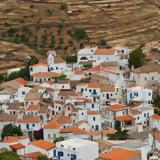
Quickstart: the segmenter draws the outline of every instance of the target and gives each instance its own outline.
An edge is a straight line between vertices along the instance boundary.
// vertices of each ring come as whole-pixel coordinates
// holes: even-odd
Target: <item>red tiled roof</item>
[[[60,124],[71,123],[71,120],[69,116],[58,116],[56,119]]]
[[[96,66],[94,67],[93,67],[89,69],[88,70],[88,71],[93,72],[99,72],[100,70],[100,66]]]
[[[18,78],[14,80],[16,81],[24,86],[26,85],[27,81],[22,78]]]
[[[156,114],[155,114],[151,117],[156,120],[160,120],[160,115]]]
[[[18,149],[25,148],[25,146],[23,144],[19,143],[15,144],[10,145],[10,147],[16,150]]]
[[[54,120],[50,120],[52,121],[47,121],[49,122],[45,125],[44,126],[43,128],[46,129],[59,129],[61,127],[59,122],[58,122]]]
[[[95,54],[96,55],[114,55],[116,51],[115,49],[110,49],[102,48],[98,48],[100,49],[96,49]]]
[[[54,72],[38,72],[40,73],[36,73],[31,76],[38,78],[43,78],[48,77],[46,78],[50,77],[52,78],[53,77],[57,77],[61,75],[61,74]]]
[[[99,113],[95,111],[90,110],[86,113],[88,113],[88,115],[99,115]]]
[[[40,123],[40,121],[39,117],[26,117],[28,118],[18,119],[17,118],[16,123]]]
[[[26,110],[28,111],[32,111],[39,110],[40,106],[37,104],[32,104],[28,105],[28,106]]]
[[[117,116],[116,119],[118,121],[131,121],[135,119],[135,118],[130,115],[126,115],[122,116]]]
[[[105,160],[123,160],[121,159],[125,160],[128,160],[133,159],[137,156],[141,154],[140,153],[139,151],[134,151],[126,149],[120,148],[113,148],[115,149],[111,149],[113,150],[107,153],[105,153],[99,156],[99,158],[101,158]]]
[[[30,144],[35,146],[41,148],[45,150],[49,150],[55,147],[55,144],[44,140],[36,140],[38,141],[34,141]]]
[[[96,83],[92,82],[94,83],[88,83],[88,88],[101,88],[101,83]]]
[[[7,136],[9,137],[5,137],[3,140],[3,143],[8,143],[17,142],[22,139],[27,139],[27,137],[25,136]]]
[[[72,128],[62,128],[60,131],[60,133],[74,133],[72,134],[76,135],[88,134],[87,131],[85,131],[79,128],[75,127],[70,127]]]
[[[127,109],[127,107],[119,104],[114,104],[116,105],[112,105],[105,108],[108,110],[110,110],[115,111]]]
[[[74,73],[75,74],[79,75],[84,74],[84,70],[75,70]]]

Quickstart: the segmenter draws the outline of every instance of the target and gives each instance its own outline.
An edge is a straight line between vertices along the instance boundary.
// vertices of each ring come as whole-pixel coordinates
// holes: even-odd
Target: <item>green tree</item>
[[[48,157],[45,155],[41,156],[39,156],[38,155],[37,160],[48,160]]]
[[[4,78],[2,74],[0,74],[0,82],[2,82]]]
[[[83,28],[75,28],[71,34],[72,37],[73,35],[73,39],[74,37],[77,41],[81,40],[88,39],[88,35],[87,34]]]
[[[129,61],[129,67],[131,68],[133,65],[135,69],[136,68],[137,68],[142,66],[145,55],[144,56],[143,52],[141,48],[138,48],[133,51],[131,53],[129,57],[128,63]]]
[[[30,76],[29,73],[29,69],[28,65],[24,68],[23,68],[18,72],[14,72],[9,75],[7,79],[7,81],[15,79],[20,77],[26,80],[29,80]]]
[[[128,136],[127,131],[123,131],[122,132],[121,127],[119,122],[116,122],[115,127],[115,129],[118,131],[114,134],[108,135],[108,139],[111,140],[124,140],[128,138]]]
[[[66,10],[67,8],[67,4],[65,3],[61,3],[60,6],[61,11],[62,10]]]
[[[29,63],[29,65],[33,65],[38,63],[39,61],[35,56],[31,56],[30,55],[31,59]]]
[[[59,37],[58,42],[59,40],[59,45],[62,46],[62,45],[64,42],[64,41],[63,37]]]
[[[73,55],[75,56],[68,56],[66,57],[66,61],[67,63],[71,63],[72,64],[77,62],[77,55]]]
[[[38,37],[39,36],[35,35],[33,41],[33,45],[36,49],[38,46]]]
[[[2,135],[1,133],[2,140],[4,137],[11,136],[22,136],[23,134],[20,128],[15,125],[14,125],[10,123],[10,124],[5,125],[2,130]]]
[[[0,153],[0,160],[20,160],[19,156],[14,152],[10,151],[6,152],[4,152]]]
[[[47,36],[47,31],[45,30],[41,38],[41,47],[44,48],[45,48],[45,47],[47,43],[47,39],[48,35]]]
[[[54,32],[51,32],[50,41],[50,46],[49,46],[52,50],[54,48],[55,44],[55,37],[53,33]]]

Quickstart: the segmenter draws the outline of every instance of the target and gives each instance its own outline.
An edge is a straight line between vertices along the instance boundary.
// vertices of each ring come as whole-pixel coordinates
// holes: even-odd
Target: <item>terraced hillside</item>
[[[114,45],[127,45],[130,47],[135,47],[149,42],[158,41],[158,21],[159,17],[158,12],[158,4],[159,0],[156,1],[152,0],[62,0],[64,1],[56,0],[0,0],[0,37],[2,41],[10,41],[10,38],[6,38],[7,32],[10,28],[14,28],[16,31],[16,33],[21,33],[24,27],[29,29],[31,31],[30,42],[34,41],[33,37],[36,35],[38,36],[38,41],[42,41],[40,39],[45,29],[49,35],[52,31],[54,34],[56,43],[58,43],[60,37],[63,38],[63,46],[60,50],[60,53],[70,54],[75,53],[80,43],[86,44],[86,41],[79,42],[75,41],[68,33],[70,31],[74,28],[84,28],[88,35],[90,39],[89,43],[94,44],[102,39],[106,39],[109,44]],[[62,26],[61,32],[58,32],[60,22]],[[12,40],[13,46],[14,44]]]

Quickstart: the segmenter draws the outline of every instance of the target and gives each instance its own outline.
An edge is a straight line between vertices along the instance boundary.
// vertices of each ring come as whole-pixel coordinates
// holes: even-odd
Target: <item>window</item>
[[[149,96],[151,96],[151,93],[149,93]]]
[[[91,92],[91,89],[89,89],[89,92]]]
[[[125,111],[123,111],[123,116],[125,113]]]
[[[139,116],[137,118],[139,121]]]
[[[59,107],[59,111],[61,111],[61,107]]]
[[[93,121],[97,120],[95,119],[97,118],[93,117]]]
[[[48,139],[50,139],[50,134],[48,134]]]
[[[64,85],[62,85],[62,88],[64,88]]]
[[[76,148],[73,148],[73,150],[76,150]]]
[[[25,95],[25,93],[26,92],[22,91],[22,95]]]
[[[94,102],[92,105],[92,108],[94,108]]]
[[[84,115],[83,111],[81,114],[82,115]]]
[[[32,124],[32,127],[35,127],[35,124]]]
[[[144,117],[146,117],[146,113],[145,112]]]
[[[152,80],[154,80],[154,77],[152,77]]]
[[[147,81],[147,78],[145,76],[144,80]]]

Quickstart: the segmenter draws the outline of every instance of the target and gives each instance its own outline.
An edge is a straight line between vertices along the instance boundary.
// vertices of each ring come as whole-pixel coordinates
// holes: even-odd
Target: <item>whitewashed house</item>
[[[127,103],[129,103],[133,101],[143,102],[144,103],[148,106],[152,106],[153,98],[153,91],[150,89],[139,86],[135,86],[137,87],[131,87],[127,89]]]
[[[45,154],[48,158],[52,158],[55,156],[53,156],[55,148],[55,144],[52,143],[47,141],[42,140],[39,140],[31,142],[28,146],[25,147],[25,153],[28,154],[34,152],[32,151],[37,152],[41,152],[44,156]]]
[[[131,81],[135,81],[137,85],[144,86],[147,84],[155,84],[156,82],[160,82],[160,64],[148,64],[131,71],[130,74],[130,79]]]
[[[31,65],[29,68],[30,74],[32,78],[32,75],[37,73],[44,72],[48,72],[48,64],[39,63],[37,64]]]
[[[56,143],[56,152],[54,156],[55,156],[60,160],[69,160],[74,159],[74,160],[78,159],[85,160],[96,160],[94,159],[98,158],[98,143],[96,142],[91,141],[87,140],[84,140],[77,138],[73,139],[71,139],[59,142]]]

